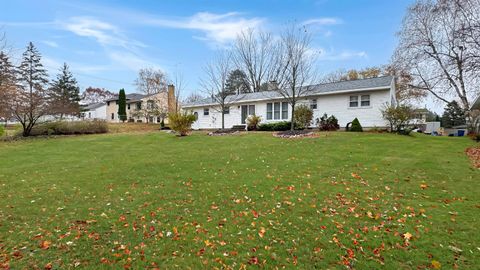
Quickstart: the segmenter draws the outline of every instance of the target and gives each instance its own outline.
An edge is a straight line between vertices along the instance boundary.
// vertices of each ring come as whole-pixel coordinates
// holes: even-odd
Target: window
[[[119,102],[119,101],[117,99],[116,104],[117,106]]]
[[[88,113],[88,118],[91,118],[91,112]]]
[[[370,106],[370,95],[362,95],[361,98],[361,106],[363,107]]]
[[[198,120],[198,112],[194,112],[195,120],[195,121]]]
[[[350,102],[349,106],[352,107],[358,107],[358,96],[350,96]]]
[[[279,102],[275,102],[274,105],[274,119],[276,120],[280,119],[280,104]]]
[[[225,107],[224,110],[224,114],[229,114],[230,110],[230,107]]]
[[[317,109],[317,99],[312,99],[310,102],[310,109],[314,110]]]
[[[267,120],[271,120],[272,118],[272,111],[273,113],[272,103],[267,103]]]
[[[127,107],[128,110],[130,110],[130,104],[128,104]]]
[[[137,110],[141,110],[141,102],[137,102],[136,104],[136,108]]]
[[[208,116],[209,114],[209,108],[204,108],[203,114],[204,116]]]
[[[248,115],[255,115],[255,105],[249,105],[248,108]]]
[[[154,109],[154,106],[155,104],[153,100],[148,100],[147,103],[147,109],[150,110]]]
[[[111,112],[111,120],[114,120],[114,116],[115,117],[113,112],[112,114]]]
[[[282,102],[282,119],[288,119],[288,103],[286,102]]]

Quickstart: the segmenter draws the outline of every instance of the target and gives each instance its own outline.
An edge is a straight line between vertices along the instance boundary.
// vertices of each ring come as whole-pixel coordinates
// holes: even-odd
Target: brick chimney
[[[174,113],[176,110],[176,106],[175,91],[175,87],[173,84],[169,84],[171,85],[168,85],[168,112],[170,113]]]

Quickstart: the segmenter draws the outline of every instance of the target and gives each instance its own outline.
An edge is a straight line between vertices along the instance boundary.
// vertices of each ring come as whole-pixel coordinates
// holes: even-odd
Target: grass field
[[[15,269],[122,268],[143,269],[254,268],[380,269],[410,269],[441,268],[478,269],[480,261],[480,197],[479,192],[480,170],[473,168],[463,151],[474,142],[465,138],[415,137],[381,134],[323,133],[317,138],[287,140],[272,137],[270,133],[263,133],[216,137],[209,137],[202,133],[182,138],[158,132],[82,136],[0,143],[0,267]]]

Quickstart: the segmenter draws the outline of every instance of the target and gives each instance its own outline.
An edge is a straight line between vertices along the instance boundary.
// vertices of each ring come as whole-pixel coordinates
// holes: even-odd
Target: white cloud
[[[195,13],[192,17],[169,19],[147,19],[143,22],[150,25],[162,27],[196,30],[200,31],[204,33],[204,37],[197,37],[197,38],[218,44],[223,45],[235,39],[238,33],[239,33],[243,30],[250,28],[258,28],[264,21],[264,19],[258,18],[248,18],[242,17],[240,13],[232,12],[222,14],[218,14],[206,12]]]
[[[103,46],[118,46],[123,47],[130,50],[133,50],[139,47],[146,47],[144,44],[138,41],[130,39],[123,34],[117,27],[109,23],[90,17],[73,17],[66,22],[60,22],[59,24],[62,28],[71,32],[79,36],[87,37],[95,39],[97,42]]]
[[[334,51],[336,50],[327,50],[323,48],[316,48],[315,51],[317,51],[319,56],[319,60],[322,61],[342,61],[349,60],[357,58],[364,59],[368,58],[368,54],[364,51],[358,51],[346,50],[339,52]]]
[[[149,67],[157,69],[161,69],[162,68],[158,65],[139,56],[132,53],[121,51],[109,51],[108,54],[109,58],[113,61],[128,68],[129,69],[136,72],[140,69],[142,68]]]
[[[301,24],[304,25],[318,25],[322,26],[329,25],[335,25],[342,24],[343,22],[342,20],[338,18],[324,17],[325,18],[320,18],[310,19],[302,22]]]
[[[58,43],[57,43],[54,41],[46,40],[45,40],[41,41],[41,42],[46,45],[54,48],[58,48],[59,47]]]

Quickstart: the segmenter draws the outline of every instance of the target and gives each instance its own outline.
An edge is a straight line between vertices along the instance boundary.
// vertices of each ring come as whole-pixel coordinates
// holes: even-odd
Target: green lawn
[[[272,137],[270,133],[249,134],[233,136],[209,137],[201,132],[181,139],[162,132],[99,135],[30,140],[21,142],[0,143],[0,267],[16,269],[115,268],[233,268],[292,268],[343,269],[350,267],[357,269],[418,269],[438,267],[445,269],[478,269],[480,260],[480,234],[478,230],[480,219],[480,170],[473,169],[463,150],[475,143],[465,138],[443,138],[418,135],[413,137],[382,134],[323,133],[317,138],[287,140]]]

